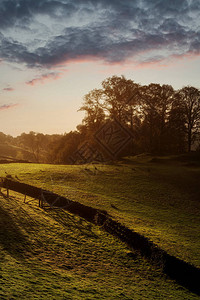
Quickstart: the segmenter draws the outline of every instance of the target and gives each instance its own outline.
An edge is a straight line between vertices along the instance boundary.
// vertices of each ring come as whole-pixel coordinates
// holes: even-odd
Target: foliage
[[[153,153],[176,153],[185,152],[186,148],[190,152],[193,144],[199,138],[200,132],[200,91],[193,87],[189,86],[176,91],[169,85],[151,84],[144,86],[135,83],[131,80],[127,80],[124,76],[112,76],[102,82],[102,89],[92,91],[85,96],[83,106],[80,108],[86,112],[86,114],[83,120],[83,127],[85,124],[87,135],[91,139],[97,129],[104,123],[109,120],[117,119],[123,125],[131,130],[133,137],[132,146],[129,150],[129,155],[146,151]]]
[[[95,131],[102,125],[105,118],[105,113],[100,103],[102,95],[102,91],[100,90],[95,89],[93,90],[84,96],[84,105],[78,110],[81,111],[85,111],[86,113],[86,115],[84,119],[83,120],[83,124],[86,126],[88,135],[89,135],[90,132],[94,132]]]
[[[188,150],[190,153],[192,144],[194,143],[196,139],[199,134],[200,128],[200,91],[196,88],[189,86],[183,88],[179,91],[179,95],[184,109],[183,109],[185,120],[186,128],[187,140]]]
[[[195,151],[200,149],[200,90],[191,86],[187,86],[177,91],[167,84],[162,85],[153,83],[143,86],[123,76],[113,76],[104,80],[101,84],[102,88],[90,90],[83,98],[83,103],[79,110],[86,112],[81,124],[77,125],[77,130],[61,135],[47,135],[35,132],[23,133],[19,136],[15,138],[0,132],[0,139],[1,149],[7,148],[12,157],[19,159],[29,160],[35,162],[67,163],[71,163],[71,158],[84,143],[88,143],[94,151],[98,150],[105,160],[112,159],[105,149],[98,144],[95,135],[107,122],[116,120],[129,131],[132,137],[130,143],[114,158],[126,155],[133,155],[145,152],[149,152],[153,154],[174,154]],[[18,150],[12,147],[18,147]]]
[[[138,90],[140,85],[135,83],[131,80],[127,80],[124,76],[119,77],[115,76],[111,76],[113,77],[108,78],[101,83],[103,88],[102,92],[104,96],[104,102],[103,106],[105,110],[107,110],[109,114],[109,118],[116,119],[120,122],[129,125],[132,129],[133,125],[133,119],[136,107],[138,103],[137,98]]]
[[[51,155],[51,160],[55,163],[66,163],[70,164],[71,162],[70,158],[76,151],[83,138],[80,132],[75,131],[64,135],[59,141],[53,145],[50,155]]]
[[[26,133],[22,133],[20,136],[14,137],[0,133],[0,156],[5,157],[9,159],[30,161],[35,162],[50,162],[51,160],[50,150],[63,136],[55,134],[51,135],[44,134],[31,131],[32,132]]]
[[[141,87],[140,92],[140,98],[141,96],[140,105],[143,116],[142,129],[142,134],[144,139],[146,143],[146,150],[149,152],[155,152],[162,153],[166,146],[165,142],[167,137],[167,126],[168,120],[171,112],[172,102],[173,104],[174,91],[172,87],[168,85],[150,84],[149,86],[145,86]]]

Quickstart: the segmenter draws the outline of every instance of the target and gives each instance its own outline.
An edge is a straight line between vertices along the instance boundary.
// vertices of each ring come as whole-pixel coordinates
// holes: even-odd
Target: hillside
[[[24,204],[22,195],[11,192],[9,200],[2,196],[0,198],[0,213],[1,277],[1,297],[19,299],[44,299],[47,295],[52,299],[184,299],[198,299],[195,295],[168,279],[157,269],[135,252],[131,252],[120,242],[94,225],[88,223],[79,217],[72,215],[61,210],[43,210],[38,207],[36,202],[29,198],[29,202]],[[199,187],[200,169],[197,165],[188,166],[189,163],[167,160],[167,164],[161,160],[153,160],[149,157],[138,157],[112,164],[102,165],[98,164],[79,166],[60,166],[17,164],[1,165],[0,175],[10,174],[32,184],[56,191],[70,198],[95,207],[106,209],[114,218],[150,238],[169,252],[189,262],[199,266],[199,234],[200,230],[199,217]]]
[[[5,143],[0,143],[0,160],[6,160],[10,161],[15,160],[20,160],[35,161],[33,154],[31,153],[27,150],[23,149],[23,148],[12,145]]]

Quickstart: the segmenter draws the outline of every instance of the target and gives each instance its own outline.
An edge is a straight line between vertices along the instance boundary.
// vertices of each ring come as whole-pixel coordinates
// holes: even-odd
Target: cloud
[[[174,55],[185,55],[189,53],[196,55],[200,54],[200,31],[199,27],[200,11],[200,0],[175,0],[171,1],[161,0],[138,0],[132,1],[126,0],[122,1],[118,0],[79,0],[75,1],[69,0],[39,0],[35,1],[29,0],[2,0],[0,4],[0,59],[25,64],[31,68],[46,68],[65,63],[69,63],[75,60],[87,59],[102,60],[108,63],[114,63],[123,62],[132,58],[141,62],[153,62],[156,57],[155,51],[163,52],[159,55],[165,59]],[[46,79],[45,74],[44,77],[34,79],[33,83]]]
[[[25,63],[31,67],[32,67],[36,66],[37,62],[38,59],[36,54],[29,51],[27,49],[26,45],[20,44],[19,42],[12,40],[7,39],[4,35],[0,33],[0,47],[1,45],[0,53],[0,57],[5,60],[9,62]]]
[[[8,91],[9,92],[14,91],[14,88],[10,87],[6,87],[8,88],[4,88],[3,91]]]
[[[3,104],[5,105],[0,105],[0,111],[10,109],[17,106],[19,104]]]
[[[47,81],[50,80],[55,80],[59,78],[60,78],[61,74],[60,72],[50,72],[52,73],[43,74],[39,77],[37,77],[31,80],[26,82],[27,86],[28,85],[34,86],[35,84],[42,83],[42,84]]]

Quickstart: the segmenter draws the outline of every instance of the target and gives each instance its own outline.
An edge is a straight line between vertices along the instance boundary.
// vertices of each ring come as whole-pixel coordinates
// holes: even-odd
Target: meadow
[[[136,251],[128,249],[124,244],[98,227],[87,222],[83,219],[59,209],[42,209],[38,207],[38,202],[30,198],[24,205],[23,196],[11,191],[9,199],[2,194],[0,198],[0,223],[1,271],[0,280],[1,284],[0,293],[2,299],[27,299],[44,299],[47,295],[52,299],[198,299],[198,297],[162,274],[161,270],[140,256]],[[146,155],[141,155],[136,157],[128,157],[120,161],[101,164],[97,163],[83,165],[4,164],[0,165],[0,176],[10,175],[18,180],[55,192],[68,198],[93,207],[106,210],[112,218],[141,234],[145,236],[170,254],[182,259],[198,267],[200,266],[200,222],[199,218],[200,208],[200,166],[198,160],[190,160],[178,157],[153,157]]]

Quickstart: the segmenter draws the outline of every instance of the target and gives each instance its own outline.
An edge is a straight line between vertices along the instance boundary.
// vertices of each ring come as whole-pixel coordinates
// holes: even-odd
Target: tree
[[[94,89],[84,96],[84,101],[83,106],[78,110],[81,111],[85,111],[86,114],[82,122],[86,127],[88,131],[88,133],[93,133],[102,125],[104,120],[105,120],[105,113],[102,107],[101,100],[102,102],[102,90],[98,89]]]
[[[179,95],[179,93],[175,92],[174,97],[171,109],[169,113],[168,121],[166,127],[167,125],[167,127],[166,148],[167,152],[176,153],[180,153],[185,152],[186,148],[186,137],[185,139],[186,128],[184,111],[184,107]]]
[[[190,153],[192,144],[194,143],[200,131],[200,90],[194,87],[190,86],[187,86],[179,90],[179,94],[184,110],[185,121],[186,127],[187,143],[188,153],[189,151]]]
[[[140,109],[143,114],[142,120],[143,118],[142,127],[142,133],[145,137],[145,143],[148,151],[152,152],[160,152],[164,151],[166,143],[167,128],[167,124],[169,117],[170,112],[174,98],[174,93],[173,87],[169,85],[151,84],[147,86],[142,86],[140,89]]]
[[[185,152],[186,144],[189,152],[193,143],[200,135],[200,91],[192,86],[185,87],[178,91],[175,91],[172,86],[166,84],[162,85],[153,83],[143,86],[135,83],[131,79],[127,80],[124,76],[113,76],[106,79],[102,82],[102,89],[95,89],[88,93],[84,98],[84,105],[79,109],[87,112],[81,126],[80,124],[77,128],[82,135],[84,135],[87,140],[91,141],[94,132],[107,120],[116,120],[123,125],[131,130],[133,136],[131,153],[135,153],[135,150],[140,151],[147,151],[156,153],[175,152]]]
[[[105,121],[107,118],[112,120],[117,119],[121,123],[129,127],[133,130],[134,124],[134,119],[138,112],[137,113],[138,96],[139,84],[134,83],[132,80],[128,80],[123,76],[119,77],[117,76],[113,76],[108,78],[102,82],[102,89],[94,89],[84,96],[84,102],[82,106],[78,111],[85,111],[85,116],[82,122],[87,128],[90,133],[94,133]]]
[[[36,162],[38,162],[40,161],[42,157],[42,153],[45,149],[46,146],[48,142],[48,137],[41,133],[38,133],[31,131],[27,134],[28,133],[22,133],[18,138],[20,145],[25,147],[26,148],[32,153],[34,157]]]
[[[82,136],[79,132],[75,131],[70,131],[72,132],[67,133],[58,141],[52,145],[51,154],[51,161],[55,163],[71,163],[70,157],[73,156],[82,140]]]
[[[134,83],[132,80],[128,80],[123,76],[120,77],[116,76],[112,76],[103,81],[102,83],[104,99],[104,108],[108,113],[110,119],[116,119],[120,122],[127,125],[132,129],[133,127],[133,121],[136,110],[138,99],[138,94],[139,84]]]
[[[6,133],[5,135],[3,132],[0,132],[0,143],[4,143],[8,140],[7,139]]]

